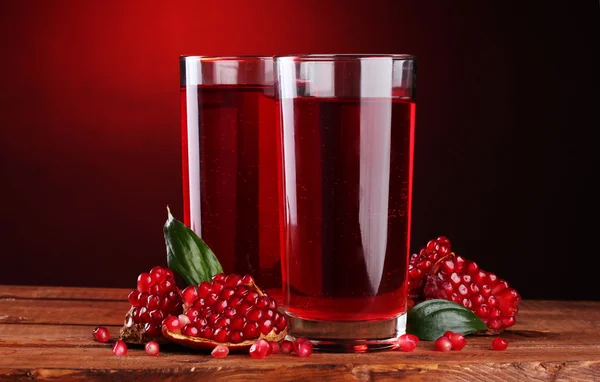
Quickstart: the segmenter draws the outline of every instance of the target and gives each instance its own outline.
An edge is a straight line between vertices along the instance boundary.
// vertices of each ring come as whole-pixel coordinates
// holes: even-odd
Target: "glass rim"
[[[274,56],[254,55],[191,55],[181,55],[180,58],[181,61],[185,61],[192,60],[190,61],[211,62],[215,62],[238,61],[272,61]]]
[[[273,57],[274,61],[283,62],[323,62],[346,61],[375,60],[391,59],[394,60],[411,60],[415,61],[417,57],[411,54],[300,54],[296,55],[276,55]]]

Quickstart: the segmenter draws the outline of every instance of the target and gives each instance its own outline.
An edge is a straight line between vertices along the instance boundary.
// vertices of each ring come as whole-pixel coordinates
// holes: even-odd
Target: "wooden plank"
[[[243,355],[231,356],[219,360],[193,353],[164,353],[157,357],[147,357],[142,350],[132,349],[126,357],[114,357],[108,346],[104,349],[96,348],[62,349],[59,353],[55,349],[37,348],[0,348],[0,376],[7,379],[28,378],[46,379],[55,378],[83,379],[87,378],[134,379],[163,376],[176,381],[198,380],[202,379],[235,381],[250,380],[267,380],[290,381],[296,380],[365,381],[400,379],[427,381],[522,381],[530,378],[541,381],[551,380],[592,381],[600,377],[600,349],[592,350],[582,349],[565,354],[561,349],[550,349],[542,355],[538,351],[513,349],[509,352],[490,352],[490,358],[482,362],[479,358],[479,352],[467,350],[443,353],[419,349],[412,353],[391,352],[371,354],[316,354],[306,359],[285,355],[274,355],[262,360],[255,360]]]
[[[105,300],[122,301],[127,299],[127,295],[132,289],[102,288],[75,287],[33,286],[0,285],[0,300],[29,299],[68,299],[91,300]]]
[[[0,300],[0,323],[47,324],[98,325],[121,325],[130,306],[127,301],[105,301],[59,300],[20,300]]]

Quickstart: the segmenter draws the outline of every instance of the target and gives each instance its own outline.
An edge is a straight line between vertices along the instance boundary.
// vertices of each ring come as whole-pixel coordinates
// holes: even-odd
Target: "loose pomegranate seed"
[[[223,358],[227,356],[229,352],[229,348],[227,346],[223,345],[218,345],[212,350],[211,355],[215,358]]]
[[[454,334],[454,332],[450,331],[446,331],[443,335],[444,337],[448,337],[449,339],[450,335]]]
[[[271,354],[275,354],[279,353],[280,349],[280,347],[278,343],[274,341],[269,342],[271,350],[270,352]]]
[[[249,348],[249,353],[253,358],[257,359],[261,359],[267,356],[269,351],[271,350],[271,348],[269,344],[266,340],[260,339],[259,339],[251,345],[250,350]]]
[[[494,338],[492,342],[491,347],[493,350],[502,351],[506,350],[508,346],[508,341],[499,337],[495,338]]]
[[[452,333],[451,335],[447,337],[450,341],[452,345],[452,350],[461,350],[465,347],[466,343],[466,340],[462,334],[458,333]]]
[[[452,348],[452,344],[448,338],[443,336],[442,336],[435,341],[435,347],[437,351],[450,351]]]
[[[293,342],[286,340],[282,342],[280,346],[280,349],[283,354],[291,354],[294,350]]]
[[[108,342],[110,338],[110,335],[108,329],[102,326],[99,326],[94,329],[93,333],[93,337],[96,341],[104,343]]]
[[[117,340],[112,349],[113,354],[117,356],[126,356],[128,351],[126,343],[122,340]]]
[[[411,352],[416,349],[419,340],[416,336],[409,334],[404,334],[399,337],[398,341],[399,349],[402,351],[407,352]]]
[[[183,301],[188,304],[193,304],[198,298],[198,290],[196,286],[190,285],[184,289],[182,293]]]
[[[147,355],[150,356],[158,356],[159,354],[159,345],[158,343],[154,341],[149,341],[145,346],[145,350]]]
[[[139,292],[149,292],[149,290],[153,283],[153,279],[149,273],[143,272],[145,273],[141,273],[138,277],[137,284],[137,288]]]
[[[179,331],[182,326],[178,318],[178,317],[173,316],[169,316],[163,321],[162,325],[168,327],[166,328],[170,331],[175,332]]]
[[[295,353],[300,357],[309,357],[312,353],[313,349],[313,345],[312,344],[308,339],[304,338],[295,339],[297,340],[293,342],[293,344]]]

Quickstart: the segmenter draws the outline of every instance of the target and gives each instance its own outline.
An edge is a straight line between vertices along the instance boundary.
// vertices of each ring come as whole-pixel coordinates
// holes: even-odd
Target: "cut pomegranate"
[[[149,341],[145,346],[145,350],[147,355],[150,356],[158,356],[159,354],[159,345],[158,343],[154,341]]]
[[[249,348],[249,353],[253,358],[257,359],[261,359],[267,356],[271,348],[269,344],[266,340],[262,339],[259,339],[251,345],[250,350]]]
[[[215,358],[222,358],[226,357],[229,353],[229,349],[227,346],[223,345],[218,345],[212,350],[211,355]]]
[[[93,333],[93,337],[96,341],[104,343],[108,342],[110,339],[110,335],[108,329],[102,326],[99,326],[94,329]]]
[[[120,338],[129,343],[144,344],[150,341],[163,342],[162,333],[162,324],[164,319],[171,315],[180,315],[183,310],[183,301],[176,286],[172,271],[166,268],[155,267],[148,273],[143,273],[138,276],[137,289],[129,292],[128,299],[132,306],[126,315],[124,325],[120,331]]]
[[[462,350],[466,345],[466,340],[462,334],[458,333],[452,333],[447,337],[450,341],[452,345],[452,350]]]
[[[508,346],[508,341],[499,337],[495,338],[494,338],[492,342],[491,347],[493,350],[502,351],[506,350]]]
[[[183,297],[185,314],[177,316],[179,323],[175,324],[175,318],[166,317],[162,330],[163,335],[170,340],[185,346],[202,349],[211,349],[221,344],[227,346],[232,351],[238,349],[247,349],[259,339],[278,342],[284,338],[287,333],[287,320],[284,315],[277,310],[277,306],[274,300],[260,290],[255,284],[251,276],[227,275],[220,274],[213,277],[211,283],[203,282],[198,287],[190,286],[183,291]]]
[[[112,349],[113,354],[117,356],[126,356],[128,351],[126,343],[122,340],[117,340],[114,345]]]
[[[418,254],[411,255],[408,272],[409,300],[409,305],[413,306],[425,300],[432,299],[444,299],[458,303],[472,310],[488,327],[493,332],[497,332],[515,324],[518,307],[521,297],[517,291],[509,286],[509,284],[492,273],[481,270],[476,263],[465,259],[451,251],[450,241],[443,236],[429,242]]]
[[[450,340],[446,337],[442,336],[435,341],[435,347],[437,351],[450,351],[452,348],[452,344]]]

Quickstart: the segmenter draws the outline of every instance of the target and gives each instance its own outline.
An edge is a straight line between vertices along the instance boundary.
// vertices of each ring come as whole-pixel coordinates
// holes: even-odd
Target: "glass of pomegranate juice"
[[[276,112],[273,94],[273,57],[224,57],[182,56],[180,60],[180,83],[181,89],[184,222],[204,240],[217,256],[226,273],[251,274],[260,286],[277,300],[281,295],[279,206],[278,199],[279,187],[276,156]]]
[[[394,348],[398,337],[405,333],[407,304],[407,268],[409,257],[415,111],[415,57],[407,55],[303,55],[305,56],[275,56],[275,88],[279,117],[280,150],[278,160],[281,165],[283,190],[281,218],[283,227],[282,252],[283,308],[290,317],[292,337],[307,337],[320,351],[361,352]]]

